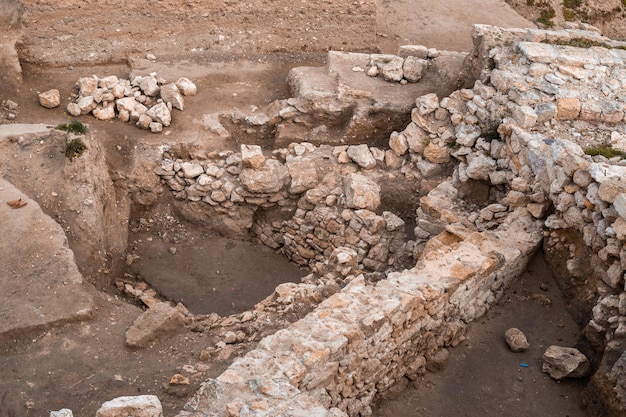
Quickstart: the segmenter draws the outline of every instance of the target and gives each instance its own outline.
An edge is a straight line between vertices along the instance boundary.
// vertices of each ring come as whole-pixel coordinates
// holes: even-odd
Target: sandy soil
[[[182,72],[198,84],[200,95],[189,98],[184,113],[177,113],[169,135],[182,139],[203,133],[197,122],[202,114],[235,107],[258,106],[289,95],[284,80],[290,67],[304,64],[323,65],[325,49],[395,52],[400,44],[417,43],[441,49],[468,51],[471,47],[471,23],[490,23],[505,26],[533,26],[513,12],[503,0],[475,0],[470,9],[454,0],[439,2],[378,0],[378,14],[372,15],[364,2],[357,2],[349,21],[364,22],[345,31],[334,15],[347,13],[327,2],[308,9],[283,0],[269,3],[257,0],[243,3],[229,2],[214,15],[188,1],[167,17],[142,2],[133,3],[120,14],[113,1],[86,3],[79,7],[68,1],[26,1],[24,36],[19,44],[22,56],[33,64],[23,64],[23,83],[0,82],[0,102],[9,98],[20,105],[17,122],[60,123],[67,120],[62,108],[47,111],[38,105],[36,93],[58,87],[66,104],[73,84],[79,77],[93,74],[127,76],[132,68],[142,68],[141,60],[148,51],[157,55],[160,75],[167,76],[167,71]],[[7,392],[7,402],[15,404],[18,416],[39,416],[61,408],[71,408],[76,416],[93,416],[102,402],[120,395],[158,394],[168,416],[174,415],[202,380],[219,374],[233,359],[254,345],[253,341],[205,362],[200,360],[201,351],[220,340],[215,332],[186,332],[158,341],[144,350],[130,350],[124,346],[124,332],[141,311],[135,303],[125,299],[111,286],[98,297],[98,313],[92,321],[39,331],[0,341],[0,394]],[[551,309],[539,307],[522,286],[508,294],[507,300],[471,331],[466,343],[454,350],[448,371],[426,377],[417,392],[405,392],[400,403],[380,403],[376,415],[467,415],[563,415],[563,403],[575,411],[580,388],[577,384],[554,384],[537,371],[537,351],[552,339],[575,342],[577,330],[557,306],[559,295],[550,283]],[[149,259],[177,259],[167,266],[174,270],[187,266],[191,275],[208,266],[225,271],[244,278],[239,283],[208,281],[205,288],[223,294],[231,291],[220,310],[222,315],[247,308],[271,292],[279,274],[281,280],[293,280],[303,272],[284,263],[270,281],[256,282],[252,293],[242,290],[249,276],[277,268],[276,253],[260,252],[243,242],[207,241],[206,232],[178,222],[176,227],[186,238],[176,243],[177,254],[169,253],[173,243],[161,240],[165,225],[157,222],[157,227],[130,232],[130,244],[134,243],[141,258],[126,271],[132,278],[164,272]],[[110,170],[124,172],[130,165],[135,147],[142,143],[158,143],[169,139],[118,122],[103,122],[81,117],[103,141]],[[519,369],[518,357],[504,351],[500,338],[501,328],[526,325],[536,344],[526,357],[531,369]],[[503,414],[499,407],[516,402],[537,403],[535,409]],[[175,372],[190,376],[190,385],[173,387],[167,383]],[[257,271],[236,270],[235,265],[245,254]],[[141,218],[162,218],[162,212],[137,214],[130,223],[136,226]],[[208,249],[219,261],[208,261],[201,256],[200,248]],[[149,43],[139,35],[152,32],[161,42]],[[215,149],[234,147],[233,142],[215,141]],[[171,299],[186,298],[177,294],[182,286],[164,294]],[[462,409],[446,399],[462,395]],[[22,191],[35,190],[37,178],[32,178]],[[565,329],[545,318],[563,317]],[[271,9],[293,8],[288,14],[273,13]],[[547,280],[543,265],[532,270]],[[159,2],[159,8],[173,7],[174,1]],[[55,63],[56,67],[40,67],[40,62]],[[241,250],[239,257],[227,258],[236,249]],[[182,370],[184,365],[193,365],[194,372]],[[198,30],[212,25],[222,30]],[[78,259],[81,270],[91,270]],[[514,391],[501,391],[508,383]],[[108,25],[102,25],[102,16],[107,16]],[[510,321],[523,315],[524,322]],[[537,292],[534,280],[531,292]]]

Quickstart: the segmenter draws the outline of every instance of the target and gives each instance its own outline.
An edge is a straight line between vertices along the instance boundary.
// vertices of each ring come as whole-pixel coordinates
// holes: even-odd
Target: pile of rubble
[[[197,91],[196,85],[187,78],[181,78],[175,82],[168,82],[164,79],[158,77],[155,72],[147,76],[137,76],[133,80],[121,79],[114,75],[100,78],[96,76],[79,78],[75,86],[75,100],[67,105],[67,112],[72,116],[91,114],[99,120],[111,120],[116,118],[124,122],[133,123],[140,128],[149,130],[156,133],[160,132],[171,123],[173,108],[182,111],[184,107],[184,96],[196,95]],[[47,108],[53,108],[60,105],[60,94],[58,90],[49,90],[39,95],[40,104]]]

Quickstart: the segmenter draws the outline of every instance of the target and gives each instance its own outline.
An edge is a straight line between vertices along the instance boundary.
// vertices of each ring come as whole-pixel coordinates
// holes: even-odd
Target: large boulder
[[[553,378],[559,380],[566,378],[578,378],[585,377],[588,373],[590,369],[590,364],[586,356],[574,348],[563,347],[552,345],[545,352],[542,357],[543,361],[543,371],[547,373]]]

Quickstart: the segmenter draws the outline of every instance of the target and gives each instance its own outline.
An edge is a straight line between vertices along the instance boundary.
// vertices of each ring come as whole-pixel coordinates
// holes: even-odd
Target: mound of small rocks
[[[71,116],[78,116],[90,113],[99,120],[111,120],[116,118],[126,122],[134,123],[138,127],[157,133],[171,124],[173,109],[184,110],[184,96],[196,95],[197,91],[196,85],[187,78],[180,78],[175,82],[170,82],[158,77],[156,73],[145,76],[138,76],[130,80],[118,78],[115,74],[100,78],[96,76],[80,78],[75,85],[76,97],[74,101],[68,104],[67,111]]]

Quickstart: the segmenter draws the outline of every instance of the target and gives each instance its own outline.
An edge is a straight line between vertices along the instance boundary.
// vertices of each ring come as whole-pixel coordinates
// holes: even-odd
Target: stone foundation
[[[600,343],[607,359],[594,378],[614,388],[612,392],[601,392],[616,409],[623,408],[623,360],[611,363],[623,354],[624,290],[626,165],[620,157],[588,156],[590,147],[608,145],[619,151],[624,145],[624,52],[619,44],[591,31],[573,29],[558,32],[506,30],[478,25],[475,30],[476,48],[473,57],[484,63],[479,81],[470,89],[461,89],[441,99],[433,94],[418,97],[408,127],[390,135],[389,150],[364,145],[338,146],[295,144],[266,156],[261,150],[242,147],[241,152],[193,162],[165,160],[158,172],[179,199],[201,200],[219,214],[250,206],[259,216],[249,216],[255,233],[270,246],[280,248],[298,262],[312,264],[318,280],[341,278],[342,291],[322,302],[317,309],[292,326],[264,339],[258,348],[236,362],[218,378],[207,381],[179,416],[281,415],[368,416],[371,400],[405,376],[414,379],[431,363],[436,363],[443,349],[462,341],[465,328],[497,300],[509,281],[520,274],[544,235],[554,240],[562,231],[574,231],[583,238],[564,247],[567,272],[574,277],[583,272],[576,245],[590,248],[593,279],[585,281],[585,296],[594,298],[586,333]],[[414,240],[403,240],[402,219],[379,205],[381,185],[391,176],[412,183],[425,194],[416,210]],[[412,268],[401,270],[395,259],[409,254],[413,260]],[[185,164],[198,164],[197,175],[186,174]],[[592,48],[579,48],[580,39],[594,42]],[[201,176],[206,190],[198,191]]]

